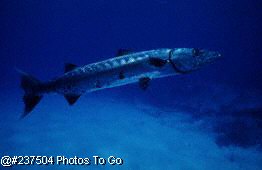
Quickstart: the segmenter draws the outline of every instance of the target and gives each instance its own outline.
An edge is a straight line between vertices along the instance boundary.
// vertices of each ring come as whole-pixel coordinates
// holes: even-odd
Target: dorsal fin
[[[64,96],[69,104],[72,105],[78,100],[81,95],[69,94],[71,95],[64,95]]]
[[[132,50],[128,49],[118,49],[116,56],[118,56],[116,57],[126,55],[132,53]]]
[[[64,71],[65,73],[73,70],[78,67],[77,65],[69,63],[66,63],[65,66]]]

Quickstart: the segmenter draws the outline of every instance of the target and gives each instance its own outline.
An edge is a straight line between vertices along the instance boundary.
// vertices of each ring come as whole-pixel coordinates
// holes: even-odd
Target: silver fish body
[[[61,77],[46,84],[50,86],[49,84],[53,84],[54,89],[50,88],[49,92],[55,91],[62,94],[82,94],[86,92],[90,92],[124,85],[137,82],[143,77],[147,77],[151,79],[178,74],[172,67],[168,62],[166,66],[160,67],[156,67],[150,63],[150,58],[155,57],[160,58],[164,60],[168,60],[168,55],[171,49],[160,49],[158,50],[154,50],[136,53],[126,55],[112,58],[104,61],[91,64],[79,67],[65,74]]]
[[[99,62],[86,65],[85,66],[77,67],[71,64],[66,66],[66,73],[60,77],[46,82],[41,82],[29,75],[21,71],[18,71],[22,74],[21,85],[25,92],[24,98],[25,108],[24,114],[21,116],[23,117],[30,113],[40,100],[44,94],[55,92],[64,95],[67,100],[71,105],[75,103],[82,94],[95,91],[124,85],[138,82],[141,88],[145,90],[148,87],[149,83],[152,79],[181,74],[186,74],[198,69],[207,64],[212,63],[222,56],[217,52],[194,48],[180,48],[170,49],[166,48],[164,49],[158,49],[127,54]]]

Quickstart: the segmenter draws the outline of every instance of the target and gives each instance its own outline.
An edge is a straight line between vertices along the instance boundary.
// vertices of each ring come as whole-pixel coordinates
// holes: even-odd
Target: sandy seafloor
[[[84,95],[75,106],[69,107],[63,97],[56,95],[49,95],[44,97],[40,104],[31,115],[20,121],[19,116],[23,108],[21,97],[21,91],[17,90],[17,93],[10,93],[7,91],[1,93],[1,113],[0,145],[1,155],[41,155],[54,156],[63,155],[69,158],[76,156],[85,158],[97,155],[106,158],[111,155],[124,159],[124,164],[120,166],[103,165],[94,165],[91,159],[91,165],[79,165],[71,166],[67,165],[29,166],[14,166],[10,169],[25,170],[34,169],[143,169],[204,170],[223,170],[227,169],[234,170],[258,170],[262,168],[262,163],[261,140],[258,135],[261,134],[261,127],[248,126],[249,130],[255,131],[251,136],[240,130],[236,136],[235,141],[230,141],[233,139],[224,139],[224,144],[219,143],[219,136],[230,137],[226,132],[234,131],[233,123],[228,126],[220,122],[230,118],[229,123],[239,119],[240,117],[246,120],[253,115],[246,116],[242,114],[236,117],[227,115],[221,116],[211,113],[204,116],[195,115],[185,111],[164,106],[162,108],[148,103],[143,103],[138,99],[128,101],[128,99],[120,100],[122,94],[113,93],[130,87],[123,87],[119,90],[112,90],[105,95],[101,92]],[[215,108],[223,103],[233,100],[237,93],[231,92],[227,92],[227,96],[222,99],[215,99],[221,103],[212,103],[212,99],[205,100],[205,96],[199,97],[201,101],[205,101],[208,108]],[[251,120],[261,121],[261,117],[256,116]],[[256,141],[254,143],[239,141],[243,138],[247,141]],[[256,91],[254,94],[260,95]],[[223,128],[228,130],[223,132]],[[189,101],[183,101],[184,104]],[[252,105],[256,105],[253,101]],[[0,169],[7,169],[2,167]]]

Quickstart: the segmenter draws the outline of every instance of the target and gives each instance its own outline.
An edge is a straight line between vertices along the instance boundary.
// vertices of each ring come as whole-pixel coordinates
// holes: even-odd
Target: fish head
[[[205,65],[207,65],[213,63],[218,59],[221,58],[221,54],[217,52],[203,49],[193,48],[178,48],[170,51],[170,59],[169,57],[170,62],[177,71],[184,72],[184,73],[199,69],[200,68]]]

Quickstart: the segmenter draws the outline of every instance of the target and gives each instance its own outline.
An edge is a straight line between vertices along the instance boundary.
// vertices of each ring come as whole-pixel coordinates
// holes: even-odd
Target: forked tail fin
[[[21,117],[22,118],[23,118],[29,114],[40,101],[42,97],[42,95],[39,95],[38,92],[39,87],[41,83],[41,82],[32,76],[27,74],[20,70],[16,69],[20,74],[21,76],[21,87],[24,91],[25,93],[23,97],[23,101],[25,106],[24,111],[24,112]]]

